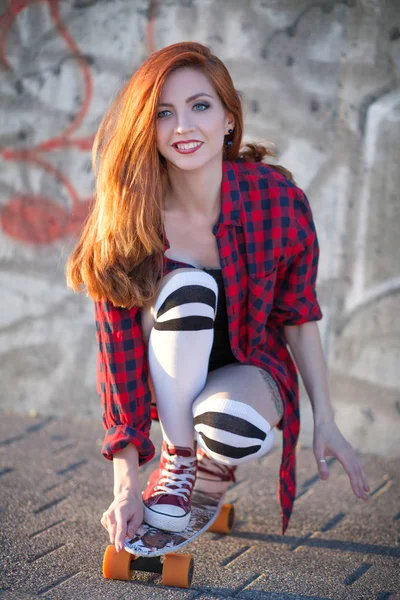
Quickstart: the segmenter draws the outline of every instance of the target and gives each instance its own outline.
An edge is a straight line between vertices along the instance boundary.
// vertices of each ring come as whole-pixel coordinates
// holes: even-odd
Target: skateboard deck
[[[223,503],[224,493],[202,493],[194,490],[192,497],[191,510],[191,518],[186,529],[179,533],[173,532],[167,532],[143,523],[137,531],[134,537],[125,541],[125,550],[136,556],[147,557],[152,557],[161,556],[169,552],[173,552],[180,549],[200,535],[210,527],[218,516]]]

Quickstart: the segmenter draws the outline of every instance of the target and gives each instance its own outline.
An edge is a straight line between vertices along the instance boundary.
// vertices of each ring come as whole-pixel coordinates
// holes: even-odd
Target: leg
[[[249,365],[231,364],[209,373],[206,385],[195,401],[193,407],[194,422],[198,444],[215,462],[227,465],[237,465],[266,454],[272,447],[275,435],[274,428],[283,415],[283,405],[276,386],[271,377],[260,369]]]
[[[193,418],[191,408],[194,400],[204,387],[207,377],[209,357],[213,340],[213,330],[217,304],[218,289],[215,280],[205,272],[193,269],[173,271],[164,279],[154,307],[147,307],[142,316],[142,327],[145,341],[148,340],[149,367],[164,439],[159,469],[152,474],[143,496],[145,521],[154,527],[179,532],[186,527],[190,519],[191,495],[196,476],[197,463],[195,450]]]
[[[216,310],[218,290],[216,282],[208,273],[195,269],[178,269],[166,276],[163,280],[159,294],[154,306],[146,307],[142,320],[144,337],[148,344],[149,367],[164,439],[170,445],[194,448],[194,433],[191,406],[206,383],[209,358],[213,340],[213,328]]]

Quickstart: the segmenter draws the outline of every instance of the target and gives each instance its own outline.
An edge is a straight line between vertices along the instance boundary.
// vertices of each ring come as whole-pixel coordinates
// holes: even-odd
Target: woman
[[[278,492],[282,513],[282,531],[286,530],[295,498],[295,448],[299,431],[299,408],[296,369],[286,346],[292,351],[312,404],[314,417],[314,452],[321,480],[329,477],[325,456],[336,456],[348,474],[355,496],[367,500],[368,487],[362,463],[336,426],[328,392],[325,365],[316,321],[322,317],[315,291],[318,256],[318,244],[308,200],[283,168],[260,162],[270,151],[253,143],[240,151],[243,124],[241,100],[223,63],[202,44],[187,42],[172,45],[152,54],[130,79],[104,118],[97,133],[93,153],[97,177],[95,202],[67,268],[68,284],[78,292],[83,285],[94,300],[99,351],[97,387],[103,401],[103,419],[106,430],[102,453],[114,463],[114,499],[101,521],[119,552],[127,535],[132,536],[144,518],[150,525],[175,531],[183,531],[189,519],[192,489],[221,490],[233,483],[237,465],[266,454],[273,445],[276,427],[283,432],[283,451]],[[155,450],[149,438],[151,400],[156,403],[164,439],[159,468],[154,471],[142,496],[139,485],[139,466],[152,459]]]

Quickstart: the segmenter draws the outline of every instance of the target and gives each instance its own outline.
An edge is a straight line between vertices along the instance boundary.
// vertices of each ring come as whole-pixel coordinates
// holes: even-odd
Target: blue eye
[[[170,112],[171,111],[165,110],[162,111],[157,114],[158,119],[159,118],[165,118],[162,116],[164,112],[165,113]]]
[[[207,110],[209,108],[209,104],[201,102],[199,102],[195,104],[193,108],[198,107],[196,106],[200,106],[204,108],[204,110]],[[195,111],[198,112],[203,112],[203,110],[199,110],[201,111]]]
[[[195,108],[195,112],[203,112],[209,108],[211,106],[207,103],[203,102],[197,102],[193,107],[194,110]],[[157,118],[162,119],[167,117],[168,115],[164,114],[172,112],[166,109],[162,111],[161,111],[157,114]],[[196,107],[201,107],[201,108],[197,110]]]

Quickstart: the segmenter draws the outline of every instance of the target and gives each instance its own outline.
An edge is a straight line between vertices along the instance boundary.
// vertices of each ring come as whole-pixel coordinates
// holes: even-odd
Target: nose
[[[194,126],[191,122],[190,115],[187,113],[183,113],[177,116],[176,134],[186,134],[194,130]]]

